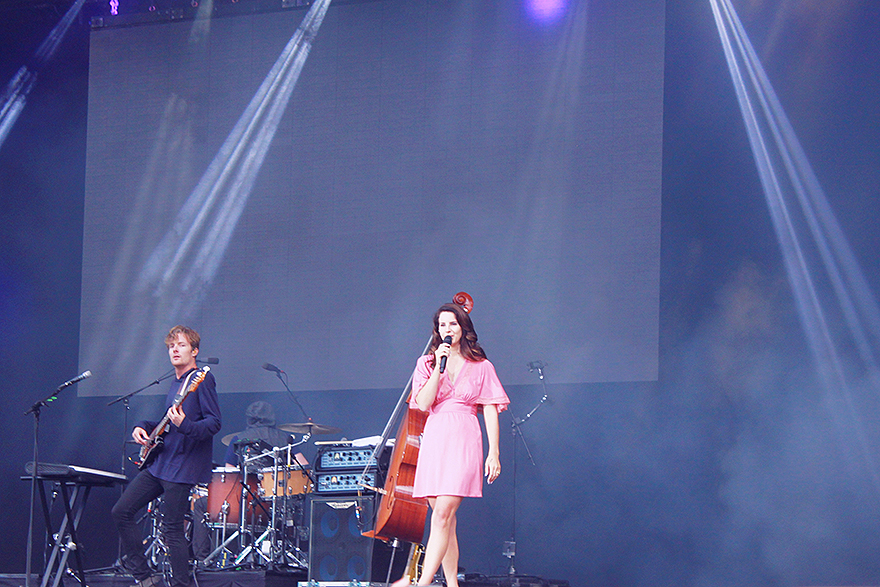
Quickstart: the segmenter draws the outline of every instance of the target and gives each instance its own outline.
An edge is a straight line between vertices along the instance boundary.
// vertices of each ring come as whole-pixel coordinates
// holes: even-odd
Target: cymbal
[[[304,434],[308,433],[313,434],[333,434],[340,433],[342,429],[330,426],[322,425],[311,422],[307,422],[303,423],[296,423],[279,425],[278,428],[287,432]]]
[[[221,438],[222,443],[227,446],[237,437],[241,438],[247,436],[247,431],[241,431],[237,432],[231,433]],[[256,444],[260,443],[264,443],[268,444],[267,440],[257,439],[246,439],[236,442]]]
[[[236,436],[237,436],[243,433],[241,432],[235,432],[222,437],[221,441],[224,445],[228,446]]]

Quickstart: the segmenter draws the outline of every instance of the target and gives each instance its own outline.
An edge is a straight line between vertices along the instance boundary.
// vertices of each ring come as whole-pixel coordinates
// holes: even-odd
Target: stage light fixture
[[[544,23],[550,23],[559,20],[567,8],[568,0],[527,0],[526,5],[527,10],[534,20]]]

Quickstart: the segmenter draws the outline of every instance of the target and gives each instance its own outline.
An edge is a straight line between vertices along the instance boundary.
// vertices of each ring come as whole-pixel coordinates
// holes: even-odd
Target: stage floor
[[[268,572],[264,570],[221,570],[219,571],[197,571],[194,587],[364,587],[370,586],[385,587],[386,583],[378,582],[367,583],[353,582],[308,582],[306,573],[292,572]],[[517,585],[521,587],[569,587],[568,581],[548,580],[537,577],[520,575],[513,578],[505,576],[495,577],[476,575],[466,575],[464,581],[460,581],[461,587],[511,587]],[[129,575],[103,572],[99,573],[86,573],[86,587],[132,587],[134,581]],[[0,587],[26,587],[25,574],[0,574]],[[80,587],[79,581],[73,576],[64,576],[62,582],[63,587]],[[30,587],[40,587],[40,578],[37,576],[33,576]]]

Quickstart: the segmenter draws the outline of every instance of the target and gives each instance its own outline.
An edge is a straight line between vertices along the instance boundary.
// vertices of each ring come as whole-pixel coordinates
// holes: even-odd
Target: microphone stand
[[[275,371],[277,377],[282,383],[289,395],[291,399],[294,403],[300,410],[303,414],[307,421],[308,422],[312,422],[311,417],[307,414],[305,410],[296,397],[293,393],[285,379],[282,377],[282,373],[286,374],[287,373],[281,370],[267,369],[270,370]]]
[[[106,406],[111,406],[122,401],[124,407],[123,430],[123,438],[126,439],[128,431],[128,417],[130,409],[129,399],[152,386],[157,385],[171,376],[174,372],[174,367],[161,376],[148,384],[134,391],[110,401]],[[123,440],[121,465],[120,474],[125,475],[126,454],[125,456],[127,440]],[[210,358],[203,360],[197,358],[195,362],[200,363],[216,364],[220,361],[214,358]],[[124,490],[120,487],[120,493]]]
[[[269,529],[272,530],[270,543],[272,555],[268,565],[271,571],[274,561],[281,557],[276,555],[276,549],[280,549],[282,557],[286,551],[284,546],[287,540],[285,535],[282,531],[282,538],[280,547],[275,538],[274,518],[275,508],[275,501],[273,498],[273,514],[271,518],[272,522],[266,532],[269,533]],[[312,419],[307,413],[304,408],[290,388],[282,373],[286,376],[286,372],[277,368],[269,369],[267,364],[264,369],[273,371],[281,382],[293,402],[303,414],[307,423],[312,423]],[[311,438],[311,426],[309,429],[302,437],[298,443],[293,444],[289,444],[285,447],[288,451],[288,464],[290,461],[290,448],[306,443]],[[313,484],[317,486],[316,480],[310,471],[299,465],[299,470],[305,473]],[[249,546],[242,552],[247,552],[247,548],[252,548],[252,545],[261,541],[267,535],[265,534]],[[296,550],[301,552],[298,546],[299,539],[297,536],[297,544],[293,546]],[[295,556],[292,556],[300,565],[301,561]],[[236,562],[237,564],[241,558],[240,554]],[[277,454],[273,452],[273,458],[276,458]]]
[[[36,495],[37,481],[39,474],[39,429],[41,410],[57,399],[61,391],[72,385],[71,381],[58,387],[47,397],[34,403],[23,415],[34,414],[34,431],[33,462],[31,474],[31,490],[29,512],[28,536],[26,550],[26,587],[31,587],[32,575],[33,537],[34,514]],[[47,526],[47,533],[51,531]]]
[[[152,386],[156,385],[169,378],[174,372],[173,367],[163,375],[144,386],[134,391],[110,401],[106,406],[111,406],[122,401],[124,407],[123,430],[123,438],[125,439],[128,431],[128,417],[130,409],[129,399]],[[122,454],[120,474],[125,475],[126,453],[126,445],[129,441],[123,440]],[[119,491],[122,491],[122,486]]]
[[[173,367],[163,375],[144,386],[134,391],[110,401],[106,406],[111,406],[117,403],[122,402],[124,410],[123,415],[123,441],[121,453],[120,474],[126,475],[125,469],[126,461],[126,450],[128,430],[128,420],[130,409],[130,399],[134,396],[153,386],[158,384],[167,379],[174,373]],[[118,560],[121,560],[122,552],[121,537],[118,542]],[[124,492],[125,486],[120,484],[120,495]]]
[[[537,371],[542,385],[543,393],[539,402],[523,418],[518,418],[512,415],[511,420],[511,433],[514,441],[513,456],[513,497],[512,530],[511,539],[505,542],[502,554],[509,559],[508,577],[512,580],[511,585],[519,585],[519,580],[516,576],[515,562],[516,550],[516,515],[517,493],[517,436],[521,440],[527,456],[532,465],[536,465],[522,432],[521,428],[549,398],[547,393],[544,372],[546,365],[542,360],[528,363],[529,372]]]

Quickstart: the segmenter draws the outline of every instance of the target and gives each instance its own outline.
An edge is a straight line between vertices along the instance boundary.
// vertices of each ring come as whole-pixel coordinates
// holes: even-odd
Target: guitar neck
[[[164,433],[165,430],[170,420],[166,412],[166,414],[153,430],[149,437],[150,440],[153,441]]]

